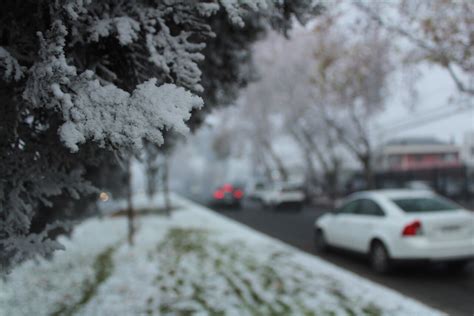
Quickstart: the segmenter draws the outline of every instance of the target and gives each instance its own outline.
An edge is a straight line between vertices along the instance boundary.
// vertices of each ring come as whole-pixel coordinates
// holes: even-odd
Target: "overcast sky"
[[[454,139],[456,143],[462,142],[464,134],[469,131],[474,131],[474,104],[472,99],[468,101],[470,104],[469,110],[460,111],[454,114],[450,114],[460,107],[449,103],[449,97],[457,94],[453,81],[447,72],[436,66],[424,67],[422,76],[417,83],[417,87],[419,94],[418,100],[412,109],[406,102],[406,98],[401,97],[404,87],[393,87],[392,92],[392,97],[387,105],[386,109],[380,116],[377,121],[379,126],[387,131],[379,136],[385,139],[408,136],[431,136],[448,141]],[[402,125],[406,122],[406,126],[398,127]],[[435,121],[434,117],[438,117]]]

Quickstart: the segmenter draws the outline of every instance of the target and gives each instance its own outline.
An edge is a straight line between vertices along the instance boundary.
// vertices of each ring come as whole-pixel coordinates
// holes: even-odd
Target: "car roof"
[[[413,189],[382,189],[380,190],[374,190],[357,192],[351,195],[350,194],[350,198],[358,198],[367,197],[365,198],[376,197],[374,198],[380,197],[390,199],[405,198],[428,197],[436,194],[429,190]]]

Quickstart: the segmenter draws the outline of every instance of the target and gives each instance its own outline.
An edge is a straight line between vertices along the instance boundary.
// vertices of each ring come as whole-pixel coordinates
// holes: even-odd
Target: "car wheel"
[[[375,272],[383,274],[389,272],[391,269],[391,259],[387,250],[383,243],[379,241],[377,241],[372,244],[370,251],[370,263],[372,268]]]
[[[316,252],[321,253],[327,252],[328,250],[328,245],[326,239],[322,230],[320,229],[316,229],[315,232],[315,238],[314,236],[315,244],[315,248]]]

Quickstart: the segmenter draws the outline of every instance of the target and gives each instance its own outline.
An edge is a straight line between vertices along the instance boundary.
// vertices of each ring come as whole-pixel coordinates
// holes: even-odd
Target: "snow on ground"
[[[17,268],[6,280],[0,281],[0,315],[237,315],[441,315],[443,314],[386,288],[382,287],[230,220],[177,196],[173,196],[173,204],[176,209],[170,218],[158,215],[139,216],[135,247],[129,247],[126,242],[126,220],[122,217],[109,217],[88,220],[76,228],[71,239],[61,238],[67,251],[57,253],[51,261],[28,262]],[[145,196],[138,196],[135,205],[146,206]],[[162,198],[152,200],[151,207],[160,208]],[[111,203],[105,209],[109,211],[118,206]]]

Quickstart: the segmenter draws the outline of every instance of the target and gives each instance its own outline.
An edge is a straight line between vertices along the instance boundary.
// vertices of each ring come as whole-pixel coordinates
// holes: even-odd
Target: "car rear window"
[[[404,211],[408,213],[427,212],[446,211],[451,210],[455,210],[460,208],[458,205],[445,199],[434,197],[426,197],[422,198],[411,198],[391,199],[395,204]]]
[[[289,192],[296,191],[300,191],[303,189],[299,186],[295,185],[286,185],[282,187],[282,192]]]

